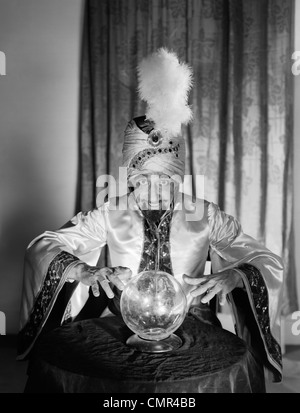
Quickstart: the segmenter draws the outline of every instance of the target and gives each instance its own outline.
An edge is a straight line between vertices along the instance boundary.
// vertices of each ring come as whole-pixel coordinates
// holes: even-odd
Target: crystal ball
[[[178,329],[184,320],[187,312],[187,302],[185,294],[179,282],[171,275],[165,272],[159,271],[144,271],[133,277],[123,290],[120,301],[120,308],[123,319],[127,326],[142,339],[151,340],[162,340],[170,336],[174,331]]]

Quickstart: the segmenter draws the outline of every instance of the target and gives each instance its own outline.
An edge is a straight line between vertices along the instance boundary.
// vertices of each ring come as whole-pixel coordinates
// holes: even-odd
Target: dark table
[[[184,322],[176,333],[184,341],[181,348],[165,353],[142,353],[126,346],[125,341],[132,333],[126,326],[121,318],[116,316],[79,321],[55,329],[40,338],[31,361],[25,393],[176,393],[265,393],[265,385],[263,368],[255,359],[251,351],[243,341],[233,334],[219,327],[201,322],[189,313]]]

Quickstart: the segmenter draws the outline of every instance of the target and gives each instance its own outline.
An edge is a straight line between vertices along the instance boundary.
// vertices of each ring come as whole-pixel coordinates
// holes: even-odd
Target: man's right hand
[[[73,268],[71,275],[70,273],[70,278],[81,282],[86,285],[91,286],[92,292],[95,297],[97,297],[100,295],[99,284],[102,287],[108,298],[113,298],[114,294],[110,285],[111,282],[115,286],[122,291],[128,282],[132,275],[132,272],[129,268],[120,266],[116,267],[104,267],[102,268],[91,266],[81,262]]]

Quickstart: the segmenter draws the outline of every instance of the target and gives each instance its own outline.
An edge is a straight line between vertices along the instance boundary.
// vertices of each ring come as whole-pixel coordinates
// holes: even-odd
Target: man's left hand
[[[218,273],[206,275],[202,275],[201,277],[194,277],[184,274],[183,279],[187,284],[196,286],[195,288],[189,292],[192,297],[196,297],[200,295],[206,294],[201,300],[202,303],[206,303],[210,301],[218,293],[220,297],[219,305],[224,305],[226,301],[226,295],[234,289],[238,287],[243,288],[243,282],[241,276],[238,271],[234,269],[230,269]]]

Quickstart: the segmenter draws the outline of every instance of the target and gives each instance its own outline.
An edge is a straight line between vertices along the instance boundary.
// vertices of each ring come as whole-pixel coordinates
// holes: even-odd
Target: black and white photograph
[[[200,394],[249,394],[300,393],[300,0],[0,0],[0,375],[0,396],[20,394],[20,402],[42,396],[51,403],[64,393],[88,395],[98,408],[125,408],[129,409],[178,407],[201,408]]]

